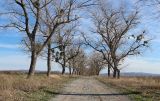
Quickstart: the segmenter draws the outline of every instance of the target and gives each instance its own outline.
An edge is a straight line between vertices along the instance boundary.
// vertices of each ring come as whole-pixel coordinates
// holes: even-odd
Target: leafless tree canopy
[[[99,75],[100,71],[105,68],[106,64],[107,65],[104,59],[103,58],[102,54],[101,54],[97,52],[93,52],[89,58],[88,61],[88,74],[91,75]]]
[[[51,64],[52,60],[59,63],[62,67],[62,74],[64,74],[67,66],[70,72],[77,74],[85,74],[85,72],[97,75],[99,75],[99,73],[104,67],[108,67],[108,77],[110,74],[110,69],[113,69],[113,77],[120,76],[120,70],[119,66],[127,57],[137,55],[143,53],[145,49],[149,47],[150,39],[147,39],[146,35],[146,31],[138,28],[140,23],[139,9],[135,8],[129,9],[125,8],[126,5],[122,3],[122,4],[116,7],[107,0],[44,0],[11,0],[5,4],[9,5],[6,13],[2,13],[2,15],[9,15],[9,19],[8,24],[2,25],[4,29],[5,28],[9,28],[11,27],[17,29],[19,32],[24,34],[22,41],[23,49],[30,54],[31,58],[30,69],[29,67],[28,77],[30,77],[34,74],[37,60],[39,56],[43,56],[47,57],[47,76],[49,76],[51,71]],[[90,35],[81,29],[79,32],[79,30],[81,23],[80,17],[89,15],[89,19],[91,19],[92,24],[92,28],[90,32],[93,35]],[[86,51],[82,44],[83,43],[88,46],[94,49],[93,54],[86,55]],[[148,0],[144,1],[153,5],[159,6],[160,2],[159,0],[153,0],[152,4]],[[92,6],[91,9],[86,9],[84,8]],[[86,12],[82,16],[81,11]],[[77,33],[81,33],[82,37],[77,34]],[[81,38],[85,39],[82,42]],[[86,57],[89,56],[89,59]]]
[[[74,24],[67,26],[61,28],[61,30],[57,31],[55,35],[55,39],[56,38],[53,43],[53,44],[55,47],[56,48],[52,50],[54,51],[57,47],[59,50],[59,52],[54,53],[59,56],[57,57],[56,55],[55,57],[55,61],[59,63],[60,65],[61,63],[62,69],[62,74],[66,73],[65,72],[65,69],[67,65],[68,63],[69,65],[69,60],[70,60],[75,57],[79,54],[81,44],[79,40],[76,39],[75,41],[75,37],[76,37],[75,33],[77,33],[76,29],[75,29],[77,26],[77,24],[72,25]]]
[[[25,0],[12,0],[12,6],[11,4],[12,10],[11,8],[9,12],[5,13],[11,15],[11,18],[9,24],[3,26],[6,27],[12,27],[18,29],[20,32],[25,33],[26,37],[23,41],[25,42],[23,42],[28,49],[31,53],[31,62],[29,71],[28,76],[29,77],[34,74],[36,63],[37,59],[39,55],[48,43],[50,43],[50,41],[53,35],[58,27],[70,23],[79,19],[78,15],[74,13],[78,10],[88,6],[93,5],[89,2],[92,0],[83,1],[71,0]],[[46,36],[45,38],[42,36]]]
[[[117,9],[111,8],[106,8],[110,6],[104,4],[103,2],[98,2],[99,4],[97,8],[97,11],[92,11],[91,14],[92,20],[95,26],[92,32],[95,33],[100,36],[100,39],[92,42],[87,39],[83,33],[83,35],[85,42],[86,40],[86,45],[88,45],[92,47],[94,49],[102,53],[103,57],[107,62],[114,70],[113,76],[115,77],[116,75],[116,71],[117,71],[119,75],[120,70],[118,68],[119,63],[121,62],[127,57],[131,55],[137,55],[144,51],[145,48],[149,46],[148,45],[149,39],[148,41],[145,37],[146,32],[145,31],[141,31],[138,33],[132,33],[133,30],[137,28],[138,24],[140,23],[139,19],[138,10],[136,9],[130,12],[126,11],[124,7],[121,7]]]

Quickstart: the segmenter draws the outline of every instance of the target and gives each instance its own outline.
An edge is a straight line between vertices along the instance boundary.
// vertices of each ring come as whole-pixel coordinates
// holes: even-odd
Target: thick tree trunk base
[[[51,54],[52,56],[51,48],[51,44],[49,42],[48,47],[48,51],[47,64],[47,68],[48,66],[47,71],[47,76],[49,77],[51,73],[51,57],[52,59]]]
[[[116,78],[117,74],[117,70],[115,69],[114,68],[113,74],[113,78]]]
[[[72,71],[70,67],[69,68],[69,75],[72,75]]]
[[[63,67],[62,70],[62,76],[65,72],[65,67]]]
[[[50,77],[51,72],[49,70],[47,73],[48,78],[49,77]]]
[[[120,79],[120,70],[117,70],[117,78]]]
[[[51,64],[49,62],[48,66],[47,75],[49,77],[51,73]]]
[[[75,73],[75,69],[73,67],[72,74],[73,76]]]
[[[110,67],[108,67],[108,77],[110,77]]]
[[[37,57],[35,52],[32,52],[31,59],[30,67],[29,70],[27,78],[31,78],[35,73],[35,69],[36,65]]]

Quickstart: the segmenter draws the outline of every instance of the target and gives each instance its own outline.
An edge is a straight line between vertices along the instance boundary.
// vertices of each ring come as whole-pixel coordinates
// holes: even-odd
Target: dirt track
[[[51,101],[130,101],[128,97],[126,95],[116,92],[114,89],[110,88],[96,80],[92,78],[87,77],[83,77],[83,78],[78,79],[74,81],[69,84],[67,84],[62,93],[58,94],[57,95],[56,97],[50,100]]]

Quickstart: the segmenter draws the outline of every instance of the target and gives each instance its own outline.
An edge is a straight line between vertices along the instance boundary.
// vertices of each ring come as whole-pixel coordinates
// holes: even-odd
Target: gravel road
[[[128,97],[126,95],[119,93],[115,90],[109,87],[108,87],[100,82],[91,77],[84,77],[80,78],[72,82],[71,83],[66,85],[63,90],[62,93],[57,94],[55,98],[54,98],[49,101],[130,101]]]

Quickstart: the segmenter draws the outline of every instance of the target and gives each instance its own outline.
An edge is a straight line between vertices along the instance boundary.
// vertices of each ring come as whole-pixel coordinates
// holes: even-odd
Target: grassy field
[[[53,95],[56,93],[60,93],[64,86],[64,84],[68,83],[73,80],[77,78],[76,77],[65,75],[67,76],[55,75],[51,75],[51,77],[49,78],[45,76],[47,75],[42,74],[38,74],[34,76],[34,77],[30,79],[26,79],[26,74],[12,74],[0,73],[0,101],[47,101],[51,98],[55,96]],[[122,77],[119,79],[115,79],[104,77],[96,77],[96,79],[105,84],[114,88],[119,89],[120,92],[125,94],[129,94],[129,97],[134,101],[160,101],[160,77]]]
[[[63,76],[53,75],[49,78],[43,74],[39,74],[34,76],[34,77],[30,79],[26,79],[26,74],[7,74],[1,73],[0,76],[0,101],[47,101],[51,98],[54,97],[54,93],[59,92],[63,87],[65,83],[69,82],[75,78],[76,77]]]
[[[134,101],[160,101],[160,77],[123,77],[119,79],[115,79],[104,77],[96,77],[99,81],[110,86],[114,88],[119,89],[120,92],[125,94],[129,94],[129,97]]]

